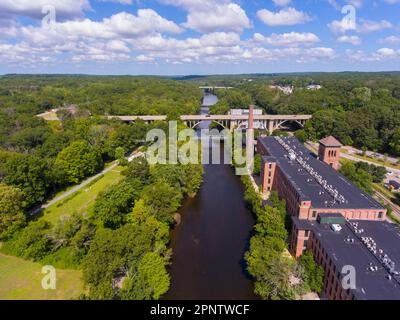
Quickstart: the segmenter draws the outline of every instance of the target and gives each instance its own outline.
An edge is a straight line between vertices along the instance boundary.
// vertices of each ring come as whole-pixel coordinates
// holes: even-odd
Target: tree
[[[95,219],[104,227],[115,229],[118,228],[125,223],[126,215],[133,209],[134,201],[138,199],[143,186],[139,180],[134,180],[134,183],[123,182],[109,187],[98,195],[95,201],[93,210]]]
[[[256,154],[254,158],[254,165],[253,174],[256,176],[260,176],[261,172],[261,165],[262,159],[260,154]]]
[[[256,232],[261,236],[267,236],[284,241],[286,241],[287,237],[287,232],[285,228],[284,221],[284,217],[282,217],[278,209],[271,207],[267,206],[260,210],[257,215],[257,223],[255,227]]]
[[[250,250],[246,252],[245,259],[247,263],[247,268],[249,272],[255,279],[255,292],[264,299],[270,299],[274,300],[279,299],[293,299],[293,292],[290,286],[289,279],[290,272],[293,272],[295,265],[291,257],[285,256],[282,254],[285,247],[285,242],[281,240],[270,237],[265,237],[258,235],[252,238],[250,242]]]
[[[147,183],[149,177],[150,167],[147,160],[143,157],[138,157],[134,159],[128,164],[128,168],[121,173],[129,179],[139,179],[143,184]]]
[[[17,188],[5,185],[0,183],[0,239],[6,239],[10,237],[26,223],[26,219],[23,210],[23,193]]]
[[[62,150],[58,155],[55,162],[55,167],[62,172],[63,177],[67,183],[78,183],[86,177],[94,174],[100,169],[101,165],[101,160],[99,156],[87,142],[83,141],[75,141],[68,147]]]
[[[144,203],[149,209],[150,211],[159,221],[167,223],[172,223],[173,219],[173,214],[177,211],[180,206],[182,198],[182,194],[180,191],[164,182],[158,182],[147,186],[143,189],[142,196]]]
[[[49,228],[49,223],[43,220],[39,220],[35,222],[32,222],[25,228],[19,232],[15,233],[12,239],[8,242],[4,244],[4,252],[11,254],[27,259],[32,259],[36,262],[46,256],[51,249],[51,243],[47,235]]]
[[[299,130],[295,132],[295,136],[300,142],[305,143],[308,139],[308,135],[306,131],[304,130]]]
[[[340,173],[344,175],[345,177],[351,181],[357,186],[366,192],[370,194],[372,194],[373,190],[372,185],[372,179],[371,175],[367,172],[361,169],[357,169],[356,165],[351,162],[347,162],[342,165],[342,166],[340,170]]]
[[[115,151],[115,157],[118,161],[121,166],[126,166],[128,164],[128,160],[125,157],[125,152],[124,148],[120,147],[117,147]]]
[[[152,294],[153,299],[161,293],[165,285],[157,286],[154,281],[161,280],[165,282],[164,274],[165,266],[168,262],[170,255],[167,245],[169,237],[169,227],[165,224],[161,223],[151,216],[142,223],[137,223],[127,224],[117,230],[105,229],[99,229],[96,234],[92,242],[88,253],[85,257],[82,264],[83,270],[83,279],[89,290],[89,298],[94,299],[104,299],[108,300],[120,298],[121,281],[128,278],[133,275],[131,271],[135,271],[140,273],[135,275],[141,280],[141,285],[144,292]],[[157,257],[154,264],[148,261],[154,259],[154,255],[146,256],[146,254],[153,252],[159,257],[163,257],[162,261]],[[155,277],[152,279],[149,273],[154,273]],[[124,288],[129,287],[127,282]],[[130,291],[125,289],[125,293]],[[135,297],[138,299],[144,297]]]
[[[6,152],[4,153],[0,152],[0,177],[3,177],[3,182],[18,188],[23,192],[24,195],[23,208],[29,208],[38,203],[42,202],[45,198],[53,184],[53,182],[49,174],[50,172],[50,166],[46,161],[36,156]]]
[[[165,259],[154,252],[150,252],[145,254],[139,263],[136,270],[133,270],[132,275],[125,279],[121,292],[121,298],[127,300],[148,300],[153,299],[157,300],[168,291],[170,284],[170,278],[165,266]]]
[[[303,270],[303,280],[308,286],[311,291],[318,293],[322,292],[324,285],[324,271],[321,266],[319,266],[315,263],[312,252],[308,250],[308,251],[304,252],[300,258],[299,263]]]
[[[194,196],[200,187],[202,182],[203,169],[202,165],[189,164],[185,165],[163,165],[157,164],[152,167],[150,171],[152,181],[157,182],[166,182],[171,186],[178,189],[185,195]]]

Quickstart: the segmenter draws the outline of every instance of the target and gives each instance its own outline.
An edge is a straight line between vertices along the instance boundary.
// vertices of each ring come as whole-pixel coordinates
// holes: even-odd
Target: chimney
[[[247,132],[246,147],[246,153],[247,167],[250,174],[253,172],[254,164],[254,106],[250,104],[249,109],[248,128]]]
[[[249,107],[249,129],[254,129],[254,107],[255,106],[251,105]]]

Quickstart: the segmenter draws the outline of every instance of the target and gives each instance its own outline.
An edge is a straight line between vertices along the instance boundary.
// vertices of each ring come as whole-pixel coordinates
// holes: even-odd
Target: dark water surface
[[[244,189],[238,176],[234,175],[234,170],[228,165],[205,165],[204,183],[196,197],[185,202],[180,212],[182,216],[181,224],[172,230],[171,245],[173,252],[173,258],[170,270],[171,278],[171,289],[164,298],[168,300],[181,299],[212,299],[241,300],[256,299],[253,293],[253,284],[246,272],[243,257],[247,249],[253,226],[255,222],[251,213],[246,209],[243,199]]]

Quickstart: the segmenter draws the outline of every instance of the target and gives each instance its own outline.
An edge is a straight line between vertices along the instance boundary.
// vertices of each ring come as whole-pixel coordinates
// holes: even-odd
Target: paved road
[[[385,155],[378,153],[370,151],[365,151],[365,153],[367,156],[371,156],[378,160],[379,159],[385,159]],[[345,146],[344,149],[351,153],[355,153],[362,154],[363,151],[350,146]],[[397,163],[399,159],[392,157],[388,156],[387,159],[387,161],[392,162],[392,164],[396,164]]]
[[[116,168],[119,164],[117,160],[112,165],[105,169],[101,172],[89,178],[80,184],[76,186],[70,190],[67,191],[61,195],[54,198],[50,201],[38,208],[30,212],[31,215],[37,214],[39,212],[64,199],[81,189],[88,185],[93,181],[103,175],[111,171]],[[144,156],[144,154],[140,152],[132,155],[128,158],[129,163],[130,162],[134,160],[133,159]]]

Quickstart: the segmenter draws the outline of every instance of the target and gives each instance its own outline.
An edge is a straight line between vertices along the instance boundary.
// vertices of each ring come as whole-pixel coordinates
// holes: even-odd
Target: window
[[[313,211],[312,214],[312,218],[315,219],[316,219],[317,212],[315,211]]]
[[[309,230],[305,230],[305,237],[309,237],[309,232],[310,234]]]
[[[383,217],[383,212],[379,212],[378,217],[380,219],[384,218]]]

